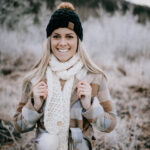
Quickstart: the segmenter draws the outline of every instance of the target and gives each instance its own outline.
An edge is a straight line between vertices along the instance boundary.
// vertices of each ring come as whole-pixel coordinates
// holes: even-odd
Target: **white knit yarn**
[[[51,57],[50,63],[52,71],[56,72],[56,74],[59,78],[63,80],[67,80],[71,77],[73,76],[80,71],[83,65],[83,64],[79,59],[79,57],[77,53],[76,55],[75,55],[68,61],[64,63],[59,62],[55,56],[53,54]]]
[[[60,62],[52,55],[51,59],[49,63],[50,67],[47,68],[46,77],[47,77],[48,91],[48,96],[46,102],[45,110],[44,115],[44,124],[46,129],[50,135],[57,135],[59,139],[59,143],[58,150],[68,150],[68,135],[70,119],[70,101],[72,88],[74,80],[74,75],[76,75],[81,69],[83,65],[79,58],[76,53],[76,55],[67,62],[63,63]],[[61,90],[60,79],[66,80],[63,90],[62,92]],[[59,126],[60,121],[63,124]]]
[[[56,57],[53,55],[51,55],[51,58],[49,63],[51,67],[53,70],[54,71],[63,71],[69,68],[67,67],[70,66],[74,66],[75,64],[75,62],[76,64],[79,59],[79,57],[77,53],[76,55],[74,55],[71,59],[66,62],[62,63],[58,61]]]

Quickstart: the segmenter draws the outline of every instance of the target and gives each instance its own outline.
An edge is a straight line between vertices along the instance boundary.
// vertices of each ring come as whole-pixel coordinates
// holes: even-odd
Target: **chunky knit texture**
[[[46,102],[45,110],[44,115],[44,124],[46,129],[50,135],[57,135],[59,139],[59,143],[58,150],[67,150],[68,148],[68,136],[70,117],[70,101],[72,89],[73,84],[75,75],[82,70],[83,64],[79,59],[78,55],[77,54],[67,62],[63,63],[59,62],[55,56],[53,54],[52,56],[49,63],[50,66],[47,69],[47,75],[46,73],[48,88],[48,96]],[[60,79],[66,80],[63,90],[61,90]]]
[[[67,27],[65,28],[69,28],[71,29],[77,34],[81,41],[83,40],[83,29],[81,23],[81,22],[78,15],[73,11],[68,9],[59,9],[55,11],[51,17],[48,24],[46,29],[47,37],[49,37],[55,29],[62,28]],[[71,27],[70,25],[71,23]]]

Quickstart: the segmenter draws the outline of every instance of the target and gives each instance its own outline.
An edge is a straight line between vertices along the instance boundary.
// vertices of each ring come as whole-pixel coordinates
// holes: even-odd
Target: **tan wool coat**
[[[77,96],[76,90],[76,86],[79,81],[77,78],[75,78],[72,91],[70,110],[70,121],[69,144],[69,150],[94,150],[95,148],[96,143],[96,139],[94,136],[93,127],[97,128],[99,131],[106,132],[110,132],[115,128],[117,115],[114,106],[112,102],[107,84],[105,77],[101,74],[95,74],[90,72],[89,71],[84,79],[86,81],[91,85],[92,89],[92,102],[91,106],[87,111],[83,108],[79,98]],[[16,129],[20,132],[26,132],[30,131],[35,128],[36,128],[36,133],[35,144],[36,142],[36,138],[42,133],[47,132],[45,129],[44,125],[43,116],[44,114],[45,102],[39,110],[35,109],[34,105],[34,101],[35,101],[30,94],[31,89],[32,85],[30,81],[25,90],[22,94],[21,100],[18,105],[16,110],[16,114],[14,116],[14,125]],[[57,122],[57,126],[61,126],[61,121]],[[65,82],[61,81],[62,89]]]

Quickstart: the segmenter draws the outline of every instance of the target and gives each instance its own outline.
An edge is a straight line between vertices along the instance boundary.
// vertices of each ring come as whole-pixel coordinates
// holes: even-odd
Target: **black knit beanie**
[[[83,30],[79,17],[74,11],[73,9],[74,9],[73,5],[71,3],[63,2],[65,3],[61,3],[59,7],[58,5],[58,8],[52,15],[46,29],[47,37],[48,38],[52,33],[55,29],[66,27],[74,31],[80,39],[82,42],[83,38]],[[70,5],[73,7],[72,9],[70,6]],[[69,7],[68,5],[69,3]]]

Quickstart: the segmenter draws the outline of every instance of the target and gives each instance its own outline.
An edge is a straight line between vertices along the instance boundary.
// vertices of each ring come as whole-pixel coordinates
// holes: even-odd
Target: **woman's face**
[[[54,30],[51,35],[51,48],[53,53],[57,59],[61,62],[65,62],[69,60],[69,59],[73,57],[77,50],[77,36],[75,32],[74,31],[67,28],[59,28],[55,30]]]

